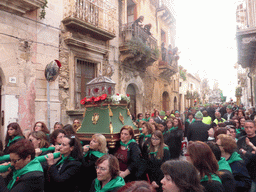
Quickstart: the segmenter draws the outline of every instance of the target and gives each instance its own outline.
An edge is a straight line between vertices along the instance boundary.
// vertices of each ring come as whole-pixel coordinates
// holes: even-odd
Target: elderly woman
[[[126,182],[140,179],[144,171],[145,166],[142,165],[141,155],[141,151],[138,145],[134,139],[133,140],[134,135],[134,131],[132,127],[127,125],[121,128],[120,133],[120,141],[121,142],[117,143],[116,147],[112,153],[116,156],[119,161],[120,169],[120,176],[124,178],[125,178]]]
[[[20,127],[18,123],[11,123],[7,126],[7,130],[5,140],[5,148],[3,152],[5,153],[3,154],[9,154],[9,147],[15,143],[20,140],[25,139],[25,138]]]
[[[224,188],[222,185],[221,180],[218,175],[218,170],[219,168],[218,163],[211,149],[206,143],[199,141],[194,141],[196,142],[191,142],[189,143],[187,152],[185,155],[187,160],[195,166],[199,173],[201,185],[203,185],[205,189],[206,192],[210,191],[213,192],[224,192]]]
[[[166,161],[161,167],[161,169],[165,177],[161,180],[163,192],[202,192],[204,191],[202,186],[200,183],[200,179],[198,173],[198,172],[194,166],[190,163],[186,161],[174,160],[169,160],[171,161]]]
[[[244,162],[240,156],[236,151],[237,147],[236,141],[230,136],[225,134],[221,134],[217,136],[217,140],[216,142],[217,144],[220,148],[221,152],[221,156],[224,157],[229,164],[232,170],[236,185],[236,191],[241,191],[246,192],[250,191],[251,185],[251,180],[248,171],[245,166]]]
[[[56,160],[55,161],[52,153],[51,153],[46,156],[45,157],[47,161],[48,167],[48,173],[47,171],[48,178],[45,191],[53,191],[51,192],[59,191],[63,191],[76,192],[78,189],[79,180],[81,165],[82,167],[81,159],[82,161],[82,148],[80,142],[73,136],[70,137],[64,136],[60,147],[61,158]]]
[[[30,141],[23,139],[10,146],[9,150],[10,154],[10,159],[11,165],[15,168],[10,170],[5,173],[1,174],[0,179],[0,192],[8,192],[6,191],[15,192],[27,191],[32,192],[44,192],[44,177],[43,170],[41,165],[37,159],[35,159],[35,149],[33,145]],[[3,177],[6,177],[6,181],[4,181]]]
[[[168,148],[167,145],[164,144],[164,140],[162,132],[160,130],[156,130],[152,135],[148,153],[147,168],[149,177],[152,184],[157,190],[158,191],[162,191],[161,183],[160,182],[163,177],[162,171],[160,170],[161,164],[170,159],[170,153]]]
[[[83,164],[82,173],[91,173],[89,174],[84,174],[84,176],[81,181],[80,188],[81,186],[81,191],[88,191],[88,190],[90,187],[92,182],[97,176],[95,170],[95,164],[97,160],[108,152],[106,139],[104,135],[97,133],[92,136],[92,140],[90,141],[90,145],[87,145],[83,146],[83,150],[85,154],[83,158]]]

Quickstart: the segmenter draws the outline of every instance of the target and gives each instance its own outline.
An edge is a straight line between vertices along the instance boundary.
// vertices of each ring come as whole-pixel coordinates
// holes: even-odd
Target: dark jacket
[[[179,158],[179,157],[181,154],[181,149],[183,137],[183,131],[178,129],[174,129],[166,133],[166,135],[165,144],[168,145],[170,153],[170,159],[174,159]]]
[[[249,158],[252,154],[253,149],[252,148],[252,147],[246,144],[246,140],[245,142],[247,136],[246,135],[241,137],[240,137],[237,142],[237,146],[239,151],[241,148],[245,150],[247,152],[244,154],[240,153],[240,154],[242,158],[245,162],[246,165],[247,163]],[[256,135],[255,137],[249,138],[250,142],[252,142],[252,144],[256,146]]]
[[[160,182],[163,178],[164,176],[161,170],[161,165],[166,161],[170,159],[170,153],[168,149],[166,148],[164,148],[164,157],[162,159],[158,159],[152,154],[149,155],[147,161],[147,172],[149,176],[151,182],[155,181],[159,186],[158,190],[156,191],[162,191],[162,184]]]
[[[45,192],[50,192],[63,191],[74,192],[78,191],[78,181],[81,167],[82,163],[76,160],[67,160],[61,165],[57,165],[58,162],[50,167],[49,168],[47,173],[48,177],[48,184],[46,190],[45,188]]]
[[[144,158],[148,155],[148,146],[149,146],[151,141],[151,137],[147,138],[147,140],[143,141],[144,140],[144,136],[140,136],[139,139],[139,145],[143,159]]]
[[[225,113],[223,116],[224,119],[228,120],[228,113]],[[232,120],[233,116],[234,116],[232,111],[229,121],[230,120]]]
[[[200,120],[196,120],[195,122],[189,125],[188,130],[187,137],[188,141],[198,141],[196,140],[200,141],[204,141],[203,142],[208,140],[208,130],[210,129],[210,125],[205,124]]]
[[[9,150],[10,146],[19,141],[25,138],[23,136],[22,138],[18,138],[18,139],[13,141],[13,143],[12,141],[8,147],[7,144],[3,152],[5,154],[9,154]]]
[[[0,178],[0,192],[9,192],[7,191],[14,192],[43,192],[44,190],[44,176],[43,172],[37,171],[32,171],[34,172],[30,172],[23,175],[15,182],[11,190],[9,190],[8,191],[7,186],[12,176],[12,174],[6,178],[6,180],[5,181],[1,175]]]
[[[220,182],[213,180],[211,181],[205,181],[201,182],[201,184],[204,188],[204,191],[207,192],[224,192],[224,188]]]
[[[232,170],[232,173],[234,177],[236,184],[236,192],[249,192],[251,187],[251,180],[249,174],[245,165],[243,161],[242,160],[240,161],[236,161],[232,163],[230,163],[230,166]]]
[[[95,168],[95,164],[98,159],[98,157],[97,157],[92,154],[91,155],[87,155],[87,156],[83,158],[83,165],[81,170],[79,186],[80,187],[80,191],[82,191],[87,192],[90,187],[92,182],[97,176],[96,170]],[[87,174],[88,173],[90,174]]]
[[[126,183],[128,181],[140,180],[140,179],[144,172],[146,168],[145,162],[143,160],[141,156],[141,151],[137,143],[133,142],[131,142],[128,146],[129,149],[127,153],[128,165],[128,169],[131,173],[126,177],[125,178]],[[115,155],[116,151],[121,147],[120,142],[118,142],[113,150],[109,150],[109,153]]]
[[[220,175],[220,178],[222,182],[222,184],[225,190],[223,191],[228,192],[233,192],[237,191],[235,189],[235,181],[233,175],[230,171],[226,170],[221,170],[219,171]]]

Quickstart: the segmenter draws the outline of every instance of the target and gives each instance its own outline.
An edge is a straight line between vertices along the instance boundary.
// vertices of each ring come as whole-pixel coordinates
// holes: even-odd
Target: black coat
[[[205,124],[200,120],[196,120],[195,122],[189,125],[188,130],[187,137],[188,141],[203,141],[203,142],[208,140],[208,130],[210,129],[210,125]]]
[[[244,154],[240,153],[240,154],[242,158],[245,162],[245,164],[247,164],[248,158],[252,155],[252,151],[253,151],[252,147],[247,145],[245,140],[247,136],[243,136],[239,138],[237,142],[237,144],[238,152],[241,148],[244,149],[246,151],[248,151]],[[252,142],[252,144],[256,146],[256,135],[255,137],[249,138],[250,142]]]
[[[161,165],[166,161],[170,159],[170,153],[168,149],[164,148],[164,157],[162,159],[158,159],[153,155],[149,155],[147,161],[147,172],[149,176],[151,182],[155,181],[159,186],[158,190],[156,191],[162,191],[162,184],[160,182],[163,178],[164,176],[161,170]]]
[[[11,143],[10,144],[7,148],[7,144],[3,152],[5,154],[9,154],[9,150],[10,146],[19,141],[25,138],[22,138],[24,137],[20,138],[19,138]]]
[[[6,187],[10,180],[12,175],[6,178],[8,179],[4,180],[2,176],[0,176],[0,192],[9,192],[7,191],[14,192],[43,192],[44,190],[44,176],[43,172],[38,171],[34,171],[25,174],[20,177],[18,181],[15,182],[11,190],[8,190],[7,187]]]
[[[90,187],[92,182],[97,176],[96,170],[95,168],[95,164],[98,159],[98,157],[97,157],[92,154],[91,155],[87,155],[87,156],[83,158],[83,167],[82,165],[80,180],[79,185],[80,191],[82,191],[87,192]],[[90,174],[87,174],[88,173]]]
[[[205,181],[201,182],[201,184],[204,188],[204,192],[224,192],[224,188],[222,184],[220,182],[213,180],[211,181]]]
[[[131,172],[125,179],[126,183],[128,181],[140,180],[142,176],[145,171],[146,167],[145,162],[142,158],[141,150],[140,149],[137,143],[133,142],[131,142],[128,146],[129,149],[127,153],[128,164],[128,168],[127,169]],[[109,153],[115,155],[115,154],[119,148],[120,146],[121,148],[120,142],[118,142],[113,150],[109,150]]]
[[[148,148],[150,144],[151,140],[151,137],[147,138],[148,139],[144,141],[143,142],[144,138],[145,137],[141,136],[139,138],[139,145],[143,159],[144,157],[145,159],[148,154]]]
[[[223,116],[223,118],[227,120],[228,118],[228,113],[225,113]],[[230,118],[231,121],[234,115],[232,111]]]
[[[235,181],[233,175],[230,171],[226,170],[221,170],[219,171],[220,175],[220,178],[222,182],[222,184],[225,190],[223,191],[228,192],[236,192],[235,187]]]
[[[181,154],[181,149],[183,137],[183,131],[178,129],[176,129],[166,133],[165,142],[166,145],[168,145],[170,154],[170,159],[178,159]]]
[[[230,166],[232,170],[232,174],[233,174],[236,184],[236,192],[249,192],[251,187],[251,184],[252,182],[247,169],[245,165],[243,160],[239,161],[236,161],[232,163],[230,163]]]
[[[50,192],[63,191],[74,192],[78,191],[78,184],[82,163],[76,160],[67,160],[61,165],[56,165],[59,161],[55,164],[49,167],[47,174],[48,176],[48,182],[47,189],[45,189],[45,192]]]

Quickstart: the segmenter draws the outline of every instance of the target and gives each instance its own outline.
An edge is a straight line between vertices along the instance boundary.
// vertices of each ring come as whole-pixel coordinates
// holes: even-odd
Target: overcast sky
[[[237,83],[237,72],[234,66],[237,61],[237,52],[235,35],[236,35],[236,4],[234,0],[217,0],[213,1],[199,0],[173,0],[175,5],[176,23],[176,45],[179,49],[180,55],[179,65],[183,66],[190,73],[198,73],[201,79],[205,78],[209,79],[209,83],[212,87],[214,81],[218,81],[220,90],[221,88],[225,97],[226,95],[228,101],[231,96],[234,100],[235,90]]]

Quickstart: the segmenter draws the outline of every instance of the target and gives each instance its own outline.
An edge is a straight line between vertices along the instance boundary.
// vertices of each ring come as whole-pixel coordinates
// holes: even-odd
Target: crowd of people
[[[120,130],[120,141],[116,143],[115,148],[108,148],[106,137],[99,133],[94,134],[89,143],[82,142],[76,136],[76,130],[82,124],[76,119],[73,124],[63,126],[60,122],[55,123],[53,133],[49,131],[44,122],[36,122],[32,130],[22,130],[18,123],[12,123],[8,124],[4,145],[1,145],[1,161],[0,170],[2,166],[11,166],[6,170],[0,172],[0,191],[39,191],[100,192],[137,191],[176,192],[256,192],[256,169],[255,165],[256,159],[256,129],[254,117],[256,113],[253,109],[246,110],[241,106],[237,107],[229,103],[223,105],[200,106],[187,109],[184,113],[177,111],[160,111],[156,109],[151,113],[139,113],[134,121],[140,132],[139,137],[135,136],[133,127],[128,125],[123,126]]]

